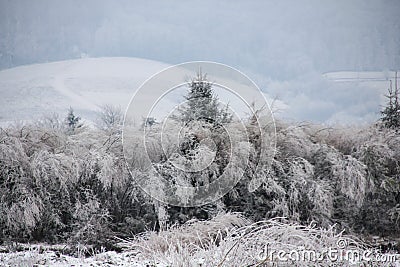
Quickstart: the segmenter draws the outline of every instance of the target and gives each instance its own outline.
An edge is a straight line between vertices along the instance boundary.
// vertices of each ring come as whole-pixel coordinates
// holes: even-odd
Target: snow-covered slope
[[[23,66],[0,71],[0,122],[5,122],[19,120],[32,120],[53,112],[64,114],[71,105],[77,113],[90,120],[94,119],[96,110],[103,104],[115,105],[125,109],[136,89],[150,76],[169,66],[163,63],[149,60],[134,58],[87,58],[81,59]]]
[[[71,105],[77,114],[87,120],[94,121],[100,105],[109,104],[120,107],[125,110],[133,94],[146,79],[170,65],[160,62],[136,58],[121,58],[88,58],[24,66],[0,71],[0,124],[12,121],[31,120],[39,118],[54,112],[64,116]],[[338,83],[357,83],[374,91],[378,91],[381,98],[379,102],[383,105],[386,100],[384,96],[389,85],[389,80],[394,81],[394,71],[385,72],[331,72],[323,75],[326,79]],[[236,112],[241,106],[221,93],[220,99],[234,107]],[[164,109],[170,109],[177,103],[168,99],[161,103]],[[285,111],[287,106],[284,102],[278,101],[278,108]],[[271,103],[271,97],[264,91],[266,99]],[[146,111],[140,106],[135,106],[136,109]],[[171,95],[173,100],[177,100],[175,95]]]
[[[107,104],[118,106],[125,110],[133,95],[143,82],[153,75],[170,66],[164,63],[136,58],[86,58],[84,59],[72,60],[26,66],[0,71],[0,123],[18,120],[33,120],[52,113],[65,114],[70,106],[75,110],[76,114],[89,121],[96,121],[96,113],[102,105]],[[178,88],[172,93],[164,94],[165,86],[172,81],[181,79],[180,83],[184,83],[192,72],[189,67],[175,68],[171,76],[164,77],[142,92],[141,102],[134,104],[135,121],[149,115],[149,104],[155,104],[155,111],[150,114],[158,119],[166,115],[183,101],[182,97],[185,93],[184,88]],[[249,103],[253,101],[260,101],[260,91],[240,80],[243,76],[233,77],[218,76],[222,73],[211,73],[210,79],[229,87],[241,96],[240,98],[223,88],[215,87],[216,92],[223,103],[229,103],[236,113],[247,114],[247,107],[241,98],[247,99]],[[213,70],[212,64],[204,63],[208,67]],[[266,99],[271,100],[269,96],[265,94]],[[237,75],[232,70],[232,74]]]

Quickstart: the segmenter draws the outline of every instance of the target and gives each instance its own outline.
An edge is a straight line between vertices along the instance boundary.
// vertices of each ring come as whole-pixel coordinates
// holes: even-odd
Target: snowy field
[[[27,120],[36,119],[54,112],[62,114],[71,106],[83,117],[94,119],[94,114],[101,105],[107,104],[119,106],[124,109],[129,102],[132,95],[139,86],[149,77],[169,66],[160,62],[135,58],[85,58],[81,59],[23,66],[0,71],[0,121]]]
[[[96,121],[97,113],[103,105],[119,106],[124,111],[137,89],[148,79],[171,65],[146,59],[120,57],[116,58],[108,57],[106,58],[86,58],[48,63],[28,65],[0,71],[0,123],[19,121],[29,121],[37,119],[56,113],[63,116],[70,106],[85,120],[90,124]],[[169,113],[180,101],[179,97],[182,92],[178,90],[165,96],[161,90],[164,84],[160,81],[160,89],[156,89],[151,92],[146,92],[146,97],[150,99],[156,99],[163,95],[162,102],[157,104],[157,108],[161,108],[159,114]],[[246,108],[239,108],[244,104],[233,95],[223,89],[216,88],[216,92],[222,101],[235,107],[235,112],[241,111],[247,114]],[[235,86],[234,90],[240,90],[240,85],[231,82],[232,77],[220,78],[218,82],[226,83]],[[285,104],[280,100],[276,100],[273,105],[279,108],[285,108]],[[245,97],[249,92],[248,88],[242,88],[241,97]],[[145,106],[135,106],[135,110],[146,110]],[[271,103],[273,98],[264,93],[265,98]],[[189,77],[182,72],[183,81]],[[258,97],[253,97],[253,101],[258,101]]]

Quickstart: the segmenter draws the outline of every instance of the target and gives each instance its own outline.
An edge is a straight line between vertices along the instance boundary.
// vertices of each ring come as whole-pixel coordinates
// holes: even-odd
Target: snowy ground
[[[29,251],[27,252],[5,253],[0,253],[0,266],[72,266],[135,266],[140,267],[145,265],[132,261],[128,254],[124,253],[108,252],[96,255],[96,256],[88,258],[76,258],[60,254],[53,251],[47,251],[40,253],[36,251]]]
[[[112,251],[95,254],[93,257],[72,257],[53,250],[42,250],[37,247],[34,247],[27,251],[3,253],[0,253],[0,267],[12,266],[29,267],[33,266],[37,267],[42,266],[52,266],[61,267],[80,266],[84,267],[93,266],[120,266],[143,267],[151,266],[158,267],[164,267],[165,265],[157,264],[159,265],[151,265],[145,262],[139,262],[135,259],[135,255],[129,252],[125,252],[119,253]]]
[[[137,255],[133,252],[119,252],[111,251],[99,253],[94,253],[94,256],[86,257],[82,256],[75,257],[63,254],[60,252],[62,247],[61,245],[56,246],[36,245],[32,245],[29,247],[24,247],[28,250],[16,252],[6,252],[6,247],[0,247],[0,267],[12,267],[16,266],[21,267],[42,267],[46,266],[65,267],[81,267],[106,266],[110,267],[114,266],[139,267],[171,267],[169,264],[160,262],[155,263],[148,261],[141,261],[137,259]],[[193,259],[189,265],[193,267],[202,267],[203,259]],[[400,267],[400,261],[397,260],[384,266]],[[355,263],[354,264],[350,264],[347,266],[360,266]],[[383,265],[370,265],[373,266],[381,266]],[[396,257],[400,256],[398,253]]]

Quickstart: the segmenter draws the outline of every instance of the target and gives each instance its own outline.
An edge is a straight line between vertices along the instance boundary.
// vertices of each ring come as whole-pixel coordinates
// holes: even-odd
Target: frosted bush
[[[138,259],[150,261],[150,263],[165,266],[262,266],[283,264],[283,262],[278,262],[277,258],[265,257],[272,251],[311,250],[319,254],[329,248],[335,249],[344,244],[346,249],[356,249],[362,253],[367,248],[365,244],[352,236],[345,235],[333,226],[325,228],[317,228],[314,224],[304,225],[289,222],[281,217],[252,223],[244,219],[238,214],[228,214],[219,215],[210,221],[199,221],[189,222],[182,226],[157,233],[148,233],[144,235],[137,236],[132,240],[121,242],[120,246],[136,255]],[[290,261],[284,263],[299,266],[308,266],[317,264],[319,266],[331,266],[335,264],[339,266],[349,266],[350,262],[346,261],[330,261],[326,259],[322,261]],[[371,266],[381,266],[375,263]]]
[[[301,125],[286,125],[280,122],[277,127],[277,146],[281,153],[285,153],[281,156],[295,156],[307,159],[310,159],[313,153],[317,147],[311,140],[310,136],[305,133]]]

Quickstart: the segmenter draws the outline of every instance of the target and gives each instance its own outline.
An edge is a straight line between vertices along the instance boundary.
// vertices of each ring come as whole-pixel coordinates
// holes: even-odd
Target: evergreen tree
[[[214,94],[212,86],[212,83],[207,80],[206,74],[202,74],[201,69],[197,74],[188,84],[189,90],[187,95],[185,98],[187,101],[186,105],[180,110],[180,115],[175,119],[177,119],[186,123],[193,121],[204,121],[215,125],[219,125],[230,122],[232,119],[232,115],[228,111],[228,106],[221,108],[218,102],[218,98]]]
[[[208,137],[212,138],[217,146],[217,160],[218,162],[226,158],[225,151],[226,142],[227,138],[226,134],[221,126],[232,121],[232,116],[228,110],[228,105],[221,108],[218,98],[214,93],[211,82],[207,78],[206,74],[203,74],[200,69],[194,78],[187,84],[189,89],[185,98],[187,101],[183,107],[179,110],[179,114],[174,119],[187,125],[190,130],[184,137],[180,145],[180,151],[185,157],[192,158],[192,152],[195,152],[198,147],[199,143],[203,137],[199,138],[201,134],[197,133],[196,126],[189,126],[192,122],[205,128],[212,129],[212,135]],[[223,168],[225,164],[221,164],[221,168]]]
[[[68,111],[68,112],[65,123],[66,123],[67,129],[67,133],[69,134],[73,134],[77,128],[83,127],[82,126],[82,124],[78,122],[82,119],[78,116],[75,116],[75,115],[73,110],[71,106]]]
[[[388,95],[384,95],[388,98],[388,103],[387,105],[381,113],[382,115],[381,120],[386,128],[400,128],[400,108],[399,95],[399,91],[397,87],[397,83],[396,81],[395,89],[393,90],[391,85],[388,90]],[[397,80],[397,76],[396,74],[396,78]]]

